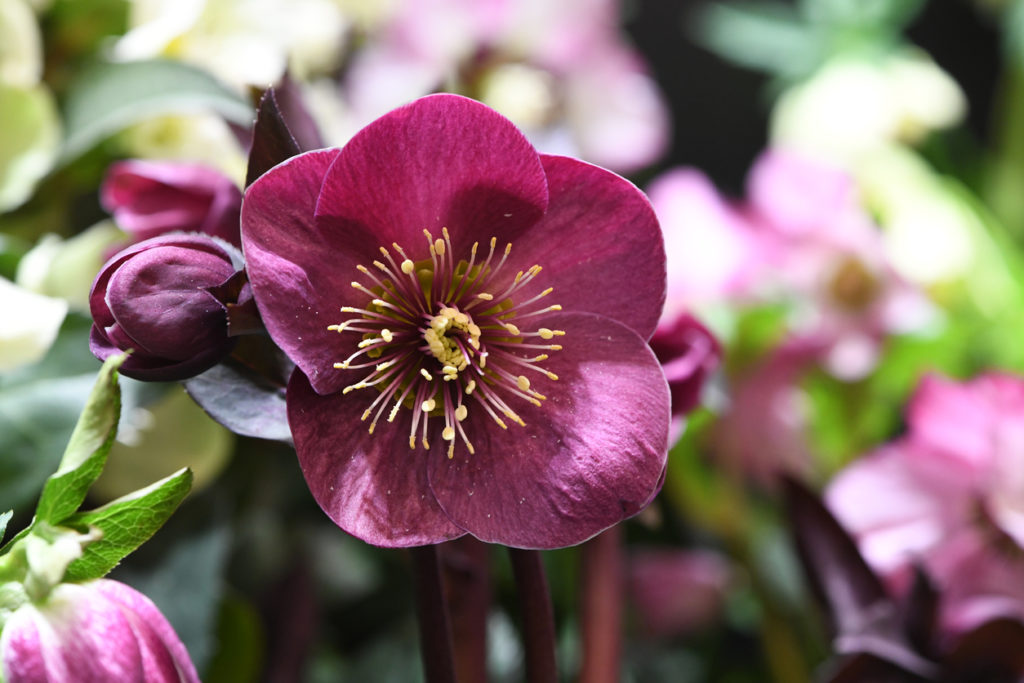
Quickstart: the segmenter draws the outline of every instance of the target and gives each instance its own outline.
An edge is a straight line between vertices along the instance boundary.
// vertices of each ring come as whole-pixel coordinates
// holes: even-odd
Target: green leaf
[[[36,520],[58,525],[75,512],[83,501],[89,488],[102,471],[108,453],[115,437],[120,413],[120,397],[116,372],[126,356],[120,355],[107,360],[101,369],[95,385],[75,428],[57,471],[46,482],[36,510]]]
[[[192,479],[191,470],[183,469],[178,472],[145,488],[111,502],[94,510],[76,514],[64,521],[65,526],[79,528],[98,527],[102,532],[102,539],[85,547],[83,555],[69,565],[63,580],[69,582],[82,581],[104,576],[124,558],[152,536],[167,520],[190,490]]]
[[[2,541],[7,525],[13,516],[13,509],[6,512],[7,513],[0,514],[0,541]]]
[[[205,71],[177,62],[162,60],[145,60],[120,63],[99,63],[81,73],[73,83],[64,104],[65,137],[62,162],[70,161],[104,139],[128,126],[154,116],[198,111],[214,111],[229,121],[244,125],[251,125],[255,115],[253,107],[240,96],[222,84]]]

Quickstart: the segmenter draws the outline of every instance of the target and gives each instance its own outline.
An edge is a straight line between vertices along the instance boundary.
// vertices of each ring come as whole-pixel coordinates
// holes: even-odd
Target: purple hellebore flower
[[[241,192],[232,180],[215,169],[199,164],[164,161],[130,160],[111,164],[100,190],[101,204],[112,214],[119,227],[133,236],[136,242],[174,231],[199,232],[215,236],[239,247],[239,215],[241,203]]]
[[[90,350],[101,360],[129,349],[134,350],[119,370],[128,377],[151,381],[172,381],[191,377],[213,366],[231,351],[236,340],[228,336],[227,303],[216,292],[234,278],[238,270],[226,245],[202,234],[172,234],[146,240],[119,252],[104,265],[95,279],[90,295],[90,307],[94,322],[90,337]]]
[[[59,584],[42,603],[26,603],[9,616],[0,635],[0,677],[7,683],[192,683],[200,680],[184,646],[166,619],[147,597],[121,582],[99,578],[85,584]]]
[[[455,95],[433,95],[393,111],[362,130],[344,148],[305,153],[274,168],[249,187],[243,204],[242,236],[250,282],[268,333],[297,365],[287,391],[289,419],[301,467],[316,501],[342,529],[373,544],[396,547],[434,543],[469,533],[486,541],[521,547],[558,547],[578,543],[644,508],[658,491],[666,462],[669,404],[666,380],[646,341],[656,326],[665,294],[665,253],[651,205],[633,185],[610,172],[570,158],[540,155],[507,119],[475,101]]]

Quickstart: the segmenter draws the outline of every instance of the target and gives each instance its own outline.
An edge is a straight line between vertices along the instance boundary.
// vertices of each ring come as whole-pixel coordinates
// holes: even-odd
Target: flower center
[[[343,388],[343,393],[374,386],[380,393],[362,416],[371,434],[390,404],[386,420],[392,423],[403,406],[413,411],[409,439],[410,448],[415,449],[418,441],[428,450],[431,417],[442,420],[441,437],[448,442],[448,457],[452,459],[457,435],[471,454],[475,452],[462,425],[468,416],[470,399],[502,429],[508,429],[503,417],[522,426],[526,424],[509,404],[524,400],[538,407],[546,397],[531,387],[530,372],[557,381],[557,376],[539,365],[549,357],[544,351],[560,351],[561,345],[546,343],[565,331],[542,328],[524,331],[536,316],[561,309],[560,305],[545,305],[551,287],[538,292],[536,279],[542,269],[537,264],[508,278],[505,268],[512,246],[509,242],[503,252],[496,252],[496,239],[492,237],[487,257],[478,263],[479,242],[473,244],[468,260],[455,261],[447,228],[442,229],[443,240],[424,230],[431,257],[414,263],[399,244],[391,244],[398,257],[382,246],[380,250],[385,260],[372,262],[378,273],[362,265],[356,267],[368,282],[353,281],[351,285],[369,298],[364,308],[344,306],[340,311],[353,317],[327,329],[341,333],[360,333],[357,350],[344,361],[333,364],[336,369],[370,371],[360,380]]]

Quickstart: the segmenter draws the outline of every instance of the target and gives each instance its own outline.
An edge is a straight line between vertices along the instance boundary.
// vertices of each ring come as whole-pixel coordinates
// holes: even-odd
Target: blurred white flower
[[[67,312],[67,303],[62,300],[41,295],[24,289],[5,279],[0,277],[0,372],[6,372],[38,361],[45,355],[54,341]]]
[[[17,86],[28,87],[38,83],[42,73],[42,51],[40,34],[36,18],[31,8],[22,0],[0,0],[0,83]]]
[[[226,82],[240,88],[251,85],[265,87],[278,81],[288,68],[301,77],[333,68],[340,59],[348,24],[339,3],[332,0],[131,0],[128,20],[132,28],[114,45],[114,56],[125,61],[162,56],[181,60],[207,70]]]
[[[894,142],[914,143],[931,131],[955,125],[964,117],[967,105],[965,96],[953,79],[923,53],[914,51],[895,54],[879,59],[865,59],[848,56],[837,57],[824,65],[807,81],[790,89],[781,96],[772,114],[771,135],[772,144],[827,158],[840,163],[850,163],[881,146]]]
[[[43,236],[32,250],[25,255],[19,263],[16,281],[19,286],[45,296],[58,298],[73,310],[87,314],[89,310],[88,298],[93,279],[109,255],[108,251],[115,245],[124,241],[124,234],[110,221],[102,221],[79,234],[66,240],[52,234]]]

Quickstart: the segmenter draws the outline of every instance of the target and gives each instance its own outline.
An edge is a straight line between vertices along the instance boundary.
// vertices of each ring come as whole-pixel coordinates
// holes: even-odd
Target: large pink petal
[[[421,98],[374,121],[348,142],[324,179],[323,190],[316,211],[318,221],[336,236],[335,248],[356,249],[361,241],[370,250],[398,242],[414,260],[429,258],[424,228],[439,238],[442,227],[449,227],[457,259],[466,254],[474,241],[485,243],[493,236],[504,244],[538,219],[548,205],[547,183],[538,155],[522,133],[504,117],[478,102],[457,95],[441,94]],[[342,235],[357,245],[341,242]]]
[[[876,569],[885,573],[897,571],[922,555],[940,541],[964,519],[965,491],[942,471],[940,462],[911,457],[898,446],[891,446],[856,461],[840,473],[827,488],[825,498],[828,506],[837,518],[858,541],[864,558]]]
[[[949,465],[961,469],[964,477],[977,478],[980,472],[991,466],[995,455],[993,447],[994,427],[997,416],[997,403],[991,401],[973,384],[962,384],[937,375],[927,375],[922,379],[911,400],[907,416],[912,440],[928,445],[949,459]]]
[[[425,461],[429,458],[444,458],[445,448],[440,444],[428,451],[420,447],[410,450],[408,442],[412,412],[402,409],[394,423],[380,422],[372,435],[368,433],[368,423],[361,421],[361,415],[379,394],[371,388],[349,394],[317,395],[302,372],[293,373],[287,392],[288,417],[300,465],[312,494],[326,514],[343,530],[369,543],[389,547],[405,547],[436,543],[463,535],[464,530],[454,525],[437,504],[428,484]]]
[[[542,324],[566,330],[564,350],[553,353],[544,366],[559,376],[557,381],[538,379],[535,388],[548,397],[539,409],[511,398],[526,427],[509,424],[506,431],[493,422],[476,402],[469,402],[470,414],[464,425],[476,453],[457,445],[454,459],[446,459],[440,438],[435,439],[437,454],[429,459],[430,484],[441,506],[454,522],[482,540],[520,547],[551,548],[577,544],[642,509],[657,493],[665,467],[669,422],[669,396],[667,383],[653,354],[636,332],[611,319],[589,314],[571,313],[548,316]]]
[[[604,169],[570,158],[544,155],[542,159],[548,179],[550,198],[547,214],[514,243],[510,261],[512,273],[536,264],[545,269],[537,281],[553,288],[552,299],[568,311],[592,312],[618,320],[646,339],[653,333],[664,304],[666,283],[666,260],[663,240],[656,216],[647,198],[630,182]]]
[[[242,238],[248,276],[265,326],[273,339],[310,379],[317,392],[328,393],[339,390],[346,382],[342,374],[331,371],[334,362],[342,360],[350,353],[338,334],[327,330],[328,326],[341,321],[340,306],[361,303],[363,297],[356,301],[351,282],[357,274],[354,248],[336,235],[325,233],[312,219],[324,174],[337,155],[339,150],[319,150],[294,157],[267,172],[248,188],[242,208]]]

